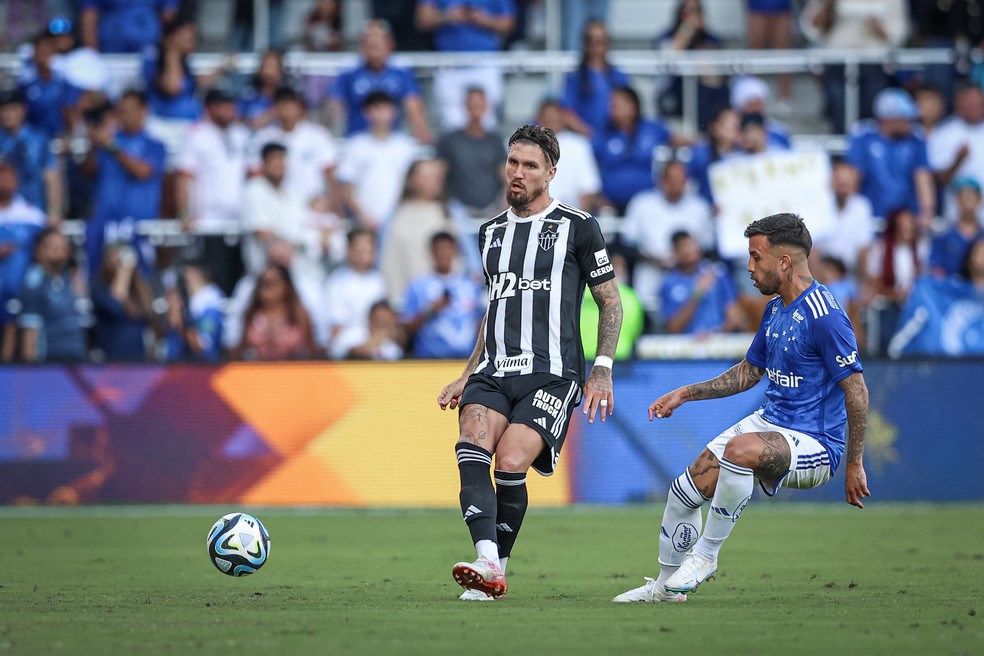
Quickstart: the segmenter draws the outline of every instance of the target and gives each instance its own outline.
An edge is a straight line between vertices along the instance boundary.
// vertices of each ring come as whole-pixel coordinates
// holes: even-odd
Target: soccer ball
[[[217,520],[212,526],[207,535],[206,544],[210,560],[217,569],[227,575],[238,577],[255,573],[266,561],[270,552],[270,536],[263,524],[253,516],[243,513],[230,513]]]

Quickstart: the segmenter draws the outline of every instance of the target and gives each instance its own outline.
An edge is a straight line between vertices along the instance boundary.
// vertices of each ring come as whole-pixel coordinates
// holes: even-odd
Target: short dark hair
[[[351,229],[347,234],[347,244],[351,246],[355,241],[355,240],[361,236],[367,236],[375,242],[376,238],[376,233],[372,230],[368,228],[359,226]]]
[[[537,146],[540,148],[550,165],[555,167],[560,157],[560,148],[556,136],[552,130],[538,125],[530,124],[526,124],[517,129],[509,139],[508,146],[510,147],[515,143],[526,143]]]
[[[365,96],[361,104],[361,109],[367,109],[375,105],[382,104],[394,104],[394,100],[392,96],[386,92],[381,90],[374,90]]]
[[[146,93],[137,89],[128,89],[122,94],[120,99],[121,101],[128,98],[135,99],[142,107],[146,107],[148,103],[148,99]]]
[[[301,94],[290,86],[281,86],[274,92],[273,99],[274,104],[282,102],[290,101],[298,103],[306,108],[306,102]]]
[[[842,276],[846,275],[847,269],[845,262],[840,258],[831,255],[827,255],[821,258],[821,263],[831,267]]]
[[[802,250],[808,257],[812,249],[812,239],[803,219],[799,216],[791,213],[779,213],[762,218],[750,224],[744,231],[744,237],[749,238],[755,235],[764,235],[772,246],[783,245],[796,247]]]
[[[445,231],[437,231],[431,238],[431,248],[435,247],[438,243],[442,241],[446,241],[451,243],[457,247],[457,240],[454,235],[449,232]]]
[[[286,153],[286,146],[279,142],[267,142],[262,146],[261,153],[261,160],[265,161],[270,155],[277,153]]]
[[[671,243],[674,248],[678,246],[680,242],[693,237],[690,233],[684,230],[678,230],[673,233],[671,237]]]

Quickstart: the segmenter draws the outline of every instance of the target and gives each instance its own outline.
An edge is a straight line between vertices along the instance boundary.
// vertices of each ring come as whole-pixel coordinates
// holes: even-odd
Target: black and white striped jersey
[[[479,229],[479,242],[489,299],[483,359],[475,371],[498,377],[536,373],[548,373],[584,384],[584,359],[579,327],[581,305],[586,283],[592,286],[614,278],[614,273],[600,227],[593,216],[553,199],[544,211],[529,217],[518,217],[510,209],[485,223]]]

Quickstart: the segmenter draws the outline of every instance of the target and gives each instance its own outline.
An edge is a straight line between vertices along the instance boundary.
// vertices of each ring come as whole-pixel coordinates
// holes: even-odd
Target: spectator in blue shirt
[[[220,359],[223,333],[223,319],[226,300],[219,287],[210,281],[207,265],[203,262],[187,262],[179,269],[177,283],[166,288],[165,297],[168,305],[167,320],[167,330],[165,336],[166,357],[167,361],[187,360],[216,361]]]
[[[680,231],[671,236],[676,266],[665,274],[660,290],[661,310],[669,333],[694,335],[715,332],[729,332],[743,329],[745,321],[737,302],[737,289],[724,264],[710,262],[704,258],[704,254],[697,240],[687,232]]]
[[[927,228],[935,213],[935,189],[928,161],[926,143],[913,129],[912,122],[917,116],[916,104],[905,91],[895,88],[882,90],[876,97],[874,111],[878,122],[873,125],[864,123],[851,135],[846,160],[858,169],[862,180],[861,193],[871,201],[874,216],[883,217],[892,209],[903,208],[917,214],[920,224]]]
[[[66,115],[70,115],[78,105],[84,92],[67,81],[64,76],[52,69],[52,58],[58,53],[57,46],[58,39],[63,36],[46,31],[36,38],[33,45],[33,53],[30,66],[24,66],[18,85],[27,103],[27,122],[42,132],[50,139],[61,136],[66,132]]]
[[[368,129],[368,122],[362,109],[365,98],[372,92],[382,91],[392,98],[397,109],[405,113],[409,129],[419,142],[426,144],[432,143],[433,137],[426,121],[426,116],[417,81],[411,70],[393,65],[390,59],[394,47],[393,38],[388,25],[381,21],[371,21],[366,27],[361,40],[361,61],[356,67],[343,71],[334,81],[329,94],[330,108],[337,122],[344,122],[344,135],[349,136]],[[395,126],[400,126],[400,115]]]
[[[198,81],[191,71],[188,58],[195,52],[197,45],[197,30],[194,24],[189,22],[171,24],[158,44],[146,50],[142,66],[146,94],[151,115],[165,119],[177,119],[185,121],[193,121],[199,118],[202,112],[201,104],[196,96]]]
[[[277,119],[273,109],[275,92],[282,86],[287,85],[282,54],[275,50],[268,50],[262,56],[256,72],[248,85],[240,91],[237,103],[237,114],[240,120],[247,124],[252,130],[257,130],[268,125]]]
[[[47,209],[53,223],[57,223],[62,218],[63,181],[56,161],[51,152],[48,137],[25,122],[26,110],[20,91],[0,92],[0,159],[10,163],[16,169],[19,185],[19,193],[31,205]]]
[[[155,43],[162,35],[162,26],[168,24],[176,15],[180,0],[81,0],[81,23],[80,28],[83,45],[105,53],[137,53],[149,44]]]
[[[954,192],[959,214],[954,225],[932,239],[929,260],[930,271],[937,275],[947,276],[959,273],[967,253],[974,242],[984,238],[984,228],[979,223],[977,217],[981,202],[981,187],[977,180],[968,176],[960,176],[951,185]]]
[[[16,340],[15,318],[24,274],[32,260],[32,249],[38,235],[45,227],[45,216],[40,209],[25,202],[17,193],[18,189],[17,172],[11,163],[0,160],[0,324],[2,328],[2,355],[0,361],[8,362],[13,359]]]
[[[407,290],[402,319],[407,331],[412,338],[412,354],[418,358],[467,358],[473,350],[475,333],[484,314],[485,304],[480,301],[481,291],[469,276],[454,272],[459,253],[456,238],[448,232],[438,232],[431,239],[431,252],[434,271],[412,280]]]
[[[80,361],[86,358],[86,342],[79,305],[79,295],[77,291],[77,280],[73,278],[71,267],[71,252],[68,240],[58,229],[48,227],[38,235],[34,250],[35,263],[30,266],[25,275],[21,295],[23,307],[17,323],[22,328],[21,351],[22,359],[27,362],[54,361]]]
[[[609,123],[612,90],[629,86],[628,76],[608,62],[609,38],[604,22],[592,20],[584,25],[582,58],[578,68],[565,76],[562,99],[563,106],[570,112],[571,129],[589,136],[603,132]]]
[[[95,178],[93,185],[95,189],[92,215],[86,226],[86,253],[90,273],[100,268],[104,244],[127,239],[136,246],[142,270],[147,276],[155,263],[154,250],[145,238],[137,236],[135,226],[138,221],[159,218],[161,206],[161,188],[166,155],[164,145],[149,135],[144,129],[147,113],[146,98],[140,91],[127,91],[121,98],[114,114],[107,106],[90,114],[89,138],[91,145],[82,170]]]
[[[741,137],[739,113],[727,107],[721,107],[714,116],[708,127],[706,141],[695,144],[691,147],[690,158],[687,163],[687,177],[696,183],[698,194],[713,206],[714,202],[709,175],[709,168],[714,163],[743,153],[739,145]]]
[[[152,314],[152,295],[149,285],[137,270],[138,260],[136,252],[128,242],[118,242],[109,245],[106,249],[100,269],[91,281],[90,287],[95,323],[93,332],[94,344],[110,360],[143,360],[146,356],[145,334],[150,325]]]
[[[624,212],[627,204],[636,193],[650,189],[653,183],[654,150],[671,142],[671,134],[661,121],[642,118],[639,95],[630,86],[613,90],[611,100],[611,117],[605,129],[594,136],[593,147],[601,176],[603,194],[620,215]]]

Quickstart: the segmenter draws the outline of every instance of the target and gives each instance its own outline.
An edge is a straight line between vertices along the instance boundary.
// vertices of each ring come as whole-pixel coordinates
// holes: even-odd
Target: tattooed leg
[[[784,436],[778,432],[768,431],[766,432],[744,433],[734,437],[728,444],[725,450],[725,458],[737,465],[752,470],[755,476],[768,487],[773,485],[788,472],[791,462],[791,455],[789,445]]]
[[[690,475],[699,492],[707,499],[713,497],[717,484],[720,469],[720,465],[717,457],[709,450],[705,448],[694,462],[689,468]]]
[[[496,541],[496,521],[497,501],[490,474],[492,458],[497,443],[507,424],[507,419],[499,413],[479,404],[468,404],[462,408],[459,417],[460,437],[455,447],[460,477],[460,489],[459,500],[463,516],[479,554],[497,561],[499,556]]]

